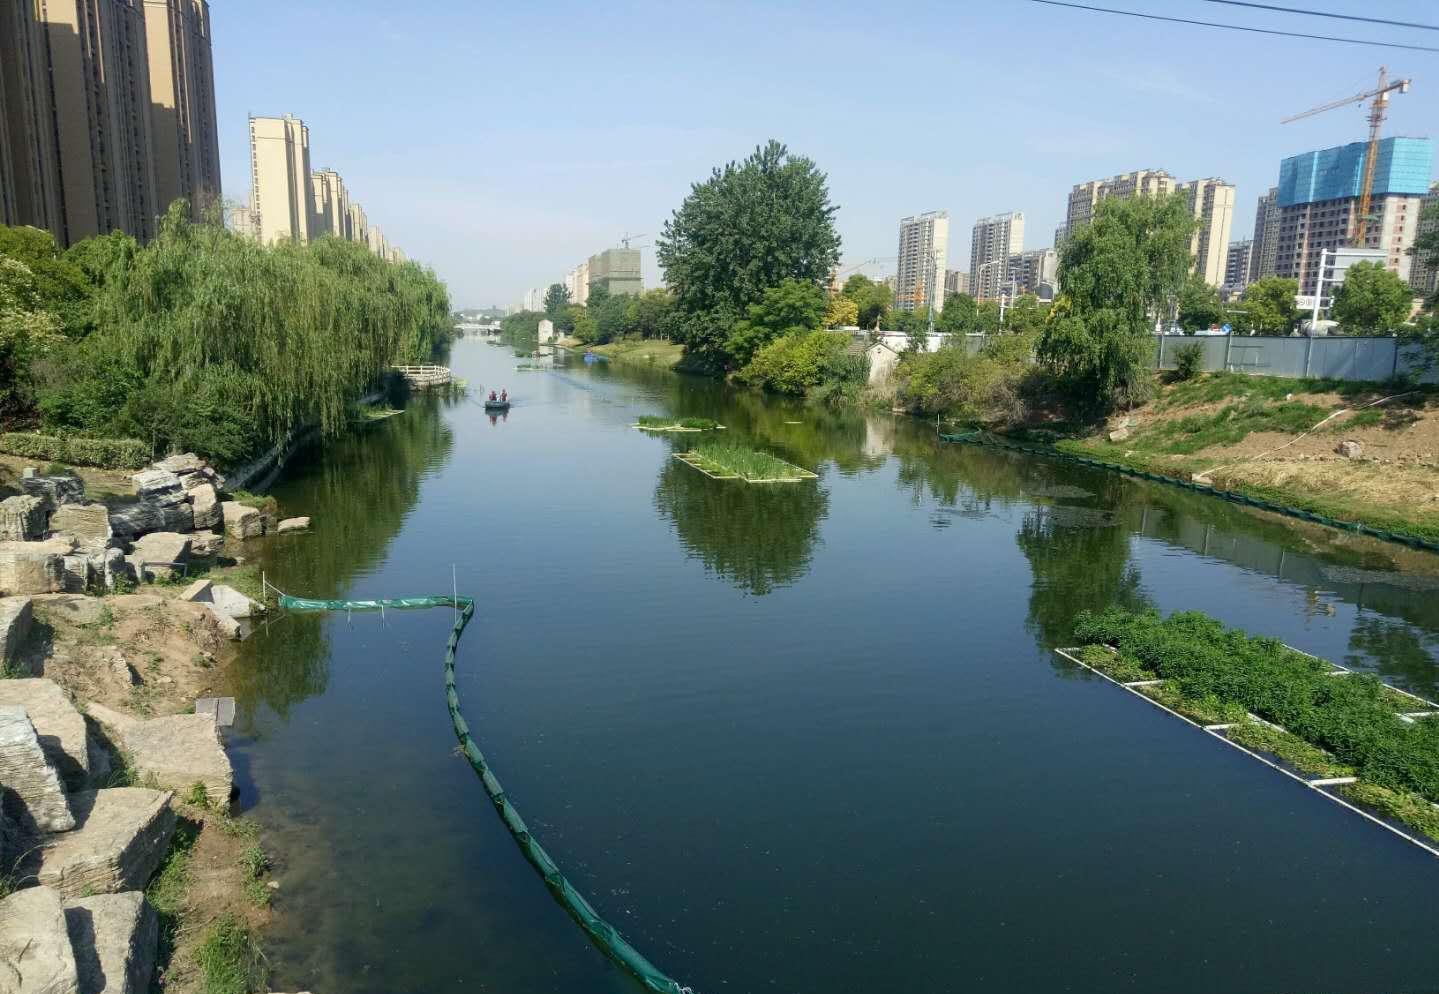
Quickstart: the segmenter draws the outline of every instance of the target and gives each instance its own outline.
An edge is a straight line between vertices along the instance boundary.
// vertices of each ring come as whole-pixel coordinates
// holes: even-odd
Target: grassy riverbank
[[[684,356],[684,346],[661,339],[635,339],[618,340],[607,344],[591,346],[587,350],[615,361],[640,364],[662,368],[674,369]],[[583,349],[583,345],[575,342],[572,348]]]

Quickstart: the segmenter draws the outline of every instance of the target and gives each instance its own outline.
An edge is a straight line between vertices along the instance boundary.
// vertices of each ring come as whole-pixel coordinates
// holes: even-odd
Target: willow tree
[[[1066,239],[1060,266],[1060,294],[1042,331],[1036,352],[1082,405],[1098,412],[1142,399],[1153,383],[1153,330],[1156,319],[1171,316],[1192,265],[1190,246],[1197,223],[1183,194],[1101,201],[1095,219]]]

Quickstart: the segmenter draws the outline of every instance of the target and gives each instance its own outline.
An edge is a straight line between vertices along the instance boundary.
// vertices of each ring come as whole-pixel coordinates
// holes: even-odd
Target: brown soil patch
[[[1310,460],[1290,458],[1240,462],[1211,471],[1210,477],[1215,485],[1229,490],[1247,484],[1269,488],[1282,487],[1290,490],[1321,493],[1334,497],[1351,497],[1376,506],[1405,514],[1420,522],[1439,523],[1439,471],[1430,466],[1385,464],[1341,459]]]
[[[133,496],[134,488],[130,478],[132,470],[109,470],[90,467],[67,466],[68,472],[78,476],[85,482],[87,494],[97,498],[116,496]],[[25,467],[33,467],[43,475],[50,464],[44,461],[0,453],[0,487],[6,497],[20,492],[19,482]]]

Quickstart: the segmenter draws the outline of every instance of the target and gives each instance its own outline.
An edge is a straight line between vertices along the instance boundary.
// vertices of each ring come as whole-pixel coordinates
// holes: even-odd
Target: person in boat
[[[488,397],[488,401],[493,402],[497,399],[495,390],[490,390]]]
[[[503,404],[508,402],[507,391],[503,389],[500,394],[500,400]]]

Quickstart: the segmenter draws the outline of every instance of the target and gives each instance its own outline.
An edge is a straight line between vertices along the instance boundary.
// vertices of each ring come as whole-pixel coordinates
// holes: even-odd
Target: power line
[[[1439,25],[1433,25],[1336,13],[1250,2],[1243,0],[1205,0],[1209,2],[1234,6],[1328,18],[1420,29],[1439,31]]]
[[[1433,47],[1294,32],[1180,18],[1053,0],[1030,0],[1042,4],[1088,11],[1108,13],[1152,20],[1233,30],[1275,36],[1289,37],[1435,53],[1439,53],[1439,48]]]

